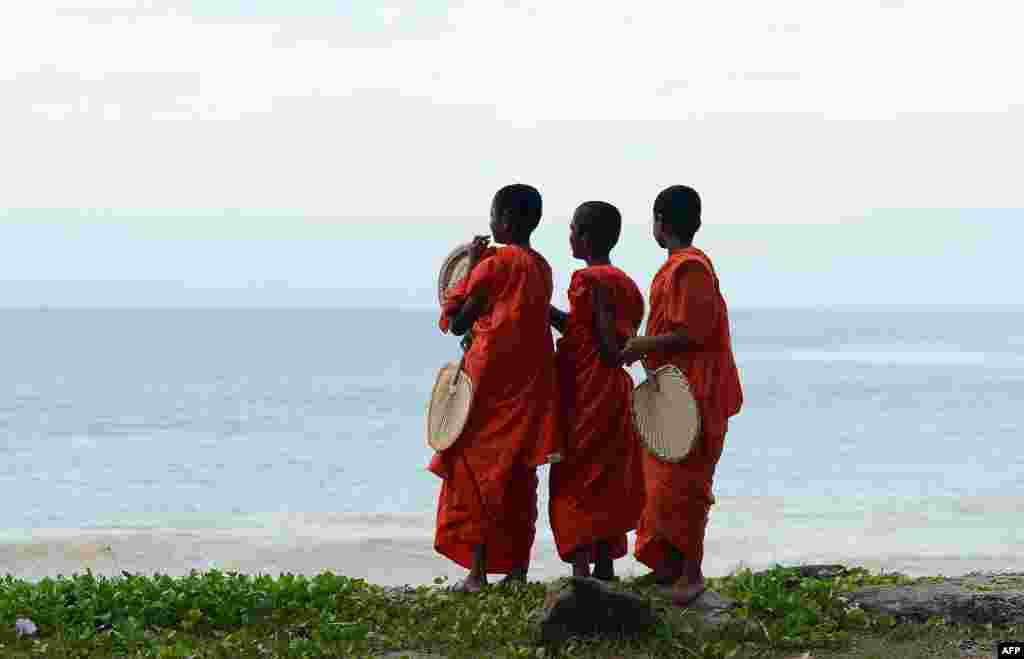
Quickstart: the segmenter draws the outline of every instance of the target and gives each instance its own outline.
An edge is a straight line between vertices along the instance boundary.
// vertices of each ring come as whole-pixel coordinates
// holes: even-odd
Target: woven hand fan
[[[438,295],[439,303],[444,305],[446,293],[462,280],[469,273],[471,243],[465,243],[457,247],[447,256],[440,269],[438,280]]]
[[[672,365],[665,365],[653,371],[647,369],[647,379],[635,388],[633,395],[633,420],[642,444],[659,460],[672,463],[682,461],[690,453],[700,433],[700,414],[686,378],[678,368]]]
[[[473,385],[469,375],[462,370],[462,362],[458,363],[448,363],[440,369],[434,386],[429,404],[427,418],[427,445],[439,452],[449,448],[457,440],[463,429],[468,418],[473,396]]]

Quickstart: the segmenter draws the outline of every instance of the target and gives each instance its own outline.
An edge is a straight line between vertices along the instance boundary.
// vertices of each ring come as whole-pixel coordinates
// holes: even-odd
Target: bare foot
[[[523,584],[527,584],[527,570],[523,568],[518,568],[508,573],[501,581],[499,585],[506,586],[504,585]]]
[[[573,561],[573,577],[589,578],[591,575],[590,566],[585,553],[578,551]]]
[[[611,560],[607,560],[605,561],[598,561],[595,565],[593,574],[594,578],[604,581],[616,581],[613,564]]]
[[[691,583],[683,576],[670,588],[661,589],[662,594],[677,606],[683,607],[687,607],[699,598],[706,591],[706,584],[704,579]]]
[[[611,581],[615,579],[613,561],[610,555],[610,544],[608,540],[601,540],[594,545],[596,552],[594,573],[594,577],[603,581]]]
[[[486,580],[470,575],[450,588],[450,592],[470,594],[479,593],[487,584]]]
[[[651,585],[670,586],[676,583],[679,579],[683,577],[685,570],[685,566],[681,561],[676,562],[670,562],[660,566],[652,572],[637,579],[638,585]]]

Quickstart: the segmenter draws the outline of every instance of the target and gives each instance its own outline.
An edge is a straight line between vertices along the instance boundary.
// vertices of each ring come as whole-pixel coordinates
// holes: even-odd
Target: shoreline
[[[32,581],[87,572],[114,578],[124,571],[134,574],[184,576],[195,570],[277,575],[287,573],[313,576],[330,571],[384,586],[428,585],[436,578],[461,579],[466,571],[433,551],[433,515],[315,514],[250,515],[232,528],[131,527],[38,529],[0,535],[0,575]],[[828,564],[857,565],[874,572],[899,572],[911,577],[937,576],[956,577],[975,572],[1024,572],[1024,550],[1018,542],[961,533],[938,545],[927,537],[899,536],[891,520],[885,520],[889,533],[872,533],[867,529],[839,529],[785,524],[772,530],[713,523],[706,542],[704,569],[708,577],[724,577],[740,569],[763,570],[779,565]],[[545,581],[570,574],[572,568],[558,559],[549,530],[539,526],[530,569],[530,581]],[[643,575],[650,571],[630,556],[616,562],[617,575],[628,578]],[[630,533],[630,552],[636,538]]]

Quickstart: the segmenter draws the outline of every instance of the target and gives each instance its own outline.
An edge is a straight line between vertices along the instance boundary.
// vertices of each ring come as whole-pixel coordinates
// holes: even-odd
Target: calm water
[[[0,311],[0,518],[0,530],[140,524],[215,525],[218,517],[268,512],[433,512],[439,481],[423,469],[431,454],[424,446],[424,407],[437,367],[458,354],[456,339],[438,333],[435,313],[424,312],[324,310],[325,311]],[[746,395],[744,411],[733,421],[715,485],[720,497],[787,497],[821,527],[855,528],[864,511],[849,501],[885,502],[887,507],[937,515],[936,498],[969,496],[1023,497],[1024,312],[877,312],[871,311],[734,311],[734,341]]]

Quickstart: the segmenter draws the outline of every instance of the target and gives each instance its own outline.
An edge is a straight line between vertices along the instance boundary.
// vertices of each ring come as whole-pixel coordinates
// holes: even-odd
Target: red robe
[[[644,450],[643,461],[645,504],[637,530],[636,559],[655,570],[663,564],[672,544],[688,559],[701,563],[709,508],[713,502],[712,479],[723,448],[729,417],[738,413],[742,405],[742,391],[732,351],[727,306],[720,290],[718,278],[708,257],[697,248],[689,247],[672,254],[652,280],[647,336],[663,335],[683,328],[699,345],[698,349],[669,354],[653,352],[648,354],[645,366],[653,370],[667,363],[675,364],[688,378],[701,415],[702,431],[696,446],[685,460],[672,464],[660,461]]]
[[[587,267],[574,273],[569,290],[570,310],[564,333],[557,346],[556,362],[559,375],[560,395],[567,435],[567,460],[551,466],[549,514],[558,552],[563,561],[570,562],[578,550],[589,551],[589,562],[596,560],[592,545],[599,540],[610,540],[611,558],[616,559],[628,554],[626,532],[635,529],[643,506],[643,490],[640,448],[633,424],[631,408],[633,381],[626,369],[606,366],[600,359],[599,344],[594,325],[593,286],[601,285],[612,308],[613,322],[618,348],[637,332],[643,319],[644,299],[635,282],[619,268],[608,265]]]
[[[536,530],[537,510],[537,466],[547,463],[552,453],[564,454],[564,438],[559,425],[553,341],[548,318],[553,289],[551,268],[539,253],[517,246],[490,249],[468,277],[448,295],[440,325],[447,332],[450,315],[474,293],[485,292],[488,304],[472,328],[474,340],[465,357],[464,368],[474,384],[473,404],[463,432],[452,447],[433,457],[428,470],[443,479],[438,505],[435,550],[467,569],[472,568],[474,546],[487,545],[487,573],[503,574],[528,566]]]

